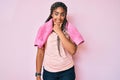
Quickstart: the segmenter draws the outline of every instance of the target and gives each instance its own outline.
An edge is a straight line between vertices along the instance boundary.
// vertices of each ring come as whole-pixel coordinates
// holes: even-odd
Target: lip
[[[61,23],[63,21],[59,20],[57,20],[55,21]]]
[[[61,21],[57,22],[56,20],[56,23],[63,23]]]
[[[62,22],[58,22],[56,23],[60,23]]]

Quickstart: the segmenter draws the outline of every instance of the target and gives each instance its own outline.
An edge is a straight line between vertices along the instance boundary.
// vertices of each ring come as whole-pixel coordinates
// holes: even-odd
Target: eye
[[[53,13],[57,16],[59,13],[57,12]]]
[[[64,17],[65,15],[65,13],[63,13],[60,15]]]
[[[54,15],[58,16],[59,13],[58,12],[54,12]]]

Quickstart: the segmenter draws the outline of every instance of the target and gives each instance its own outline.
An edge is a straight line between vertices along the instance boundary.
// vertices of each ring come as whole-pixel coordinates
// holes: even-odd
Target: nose
[[[59,15],[58,17],[59,21],[61,19],[61,15]]]

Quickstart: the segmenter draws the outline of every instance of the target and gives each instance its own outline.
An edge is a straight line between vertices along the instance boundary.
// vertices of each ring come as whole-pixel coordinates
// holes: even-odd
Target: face
[[[58,24],[62,24],[64,20],[66,15],[64,9],[61,7],[56,8],[55,11],[54,9],[52,14],[53,22]]]

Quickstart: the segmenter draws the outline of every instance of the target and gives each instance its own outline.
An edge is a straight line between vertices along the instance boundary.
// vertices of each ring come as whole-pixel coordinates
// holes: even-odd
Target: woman
[[[38,33],[35,40],[35,44],[34,45],[38,47],[36,59],[36,80],[41,80],[41,75],[42,65],[43,67],[43,80],[75,80],[74,62],[73,61],[72,57],[75,53],[77,49],[77,46],[80,44],[84,41],[80,34],[73,25],[72,25],[68,22],[66,18],[67,14],[67,6],[62,2],[55,2],[51,7],[51,11],[49,16],[44,25],[42,25],[38,31]]]

